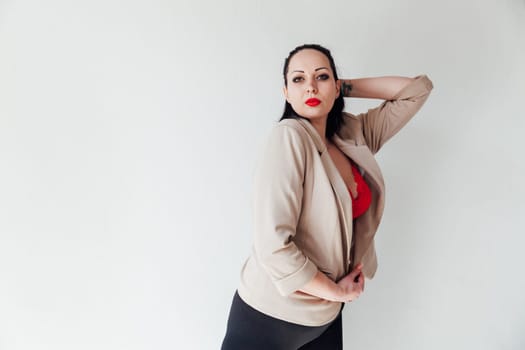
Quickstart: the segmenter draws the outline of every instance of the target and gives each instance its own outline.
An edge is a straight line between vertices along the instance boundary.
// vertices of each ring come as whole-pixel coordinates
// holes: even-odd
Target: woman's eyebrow
[[[317,71],[323,69],[329,69],[326,67],[318,67],[320,68],[316,68],[315,71]],[[297,72],[304,73],[304,71],[300,70],[295,70],[290,73]]]

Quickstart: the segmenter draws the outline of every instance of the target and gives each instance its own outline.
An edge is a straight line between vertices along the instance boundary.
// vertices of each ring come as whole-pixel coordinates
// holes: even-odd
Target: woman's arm
[[[378,106],[356,116],[346,114],[344,123],[339,133],[343,139],[353,137],[356,130],[360,129],[369,148],[374,154],[411,119],[426,101],[433,87],[432,81],[425,75],[419,75],[413,78],[399,77],[386,77],[351,79],[345,79],[342,88],[345,97],[373,98],[386,100]]]
[[[323,273],[319,271],[317,273],[309,282],[300,289],[299,291],[331,301],[342,302],[347,302],[356,299],[364,291],[364,276],[361,271],[363,264],[358,264],[354,270],[349,274],[336,283],[329,278]]]
[[[341,79],[342,89],[344,97],[369,98],[388,100],[392,100],[397,93],[414,80],[414,78],[395,76],[385,76],[383,77],[362,78],[354,79]]]
[[[306,166],[305,140],[300,130],[290,125],[278,124],[273,129],[260,158],[255,172],[253,200],[254,240],[254,252],[257,260],[267,273],[281,295],[286,296],[298,290],[314,277],[318,271],[317,266],[302,251],[295,243],[294,239],[298,222],[301,214],[303,195],[303,184]]]

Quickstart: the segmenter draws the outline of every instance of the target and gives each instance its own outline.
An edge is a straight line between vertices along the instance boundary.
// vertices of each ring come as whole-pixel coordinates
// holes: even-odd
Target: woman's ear
[[[337,94],[335,95],[339,96],[341,92],[341,81],[339,78],[336,82],[336,88]]]
[[[283,89],[283,94],[284,96],[287,101],[288,102],[289,102],[288,99],[288,91],[286,86],[284,86]]]

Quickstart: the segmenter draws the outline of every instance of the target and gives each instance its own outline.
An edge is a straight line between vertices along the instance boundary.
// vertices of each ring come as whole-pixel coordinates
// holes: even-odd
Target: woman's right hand
[[[358,298],[364,289],[364,281],[365,277],[362,271],[363,264],[359,263],[354,269],[354,270],[337,282],[337,284],[340,290],[340,294],[338,298],[342,302],[349,302]]]

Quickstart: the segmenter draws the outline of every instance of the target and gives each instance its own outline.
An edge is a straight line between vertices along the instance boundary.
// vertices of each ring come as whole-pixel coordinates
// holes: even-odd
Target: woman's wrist
[[[333,289],[333,294],[332,296],[333,300],[331,301],[344,302],[345,302],[345,294],[343,289],[339,284],[335,284],[336,286],[334,290]]]
[[[341,91],[344,97],[351,97],[352,85],[352,83],[350,79],[341,79]]]
[[[333,301],[342,301],[344,298],[344,292],[341,286],[333,281],[322,272],[318,271],[316,275],[301,289],[302,292],[319,297],[326,300]]]

